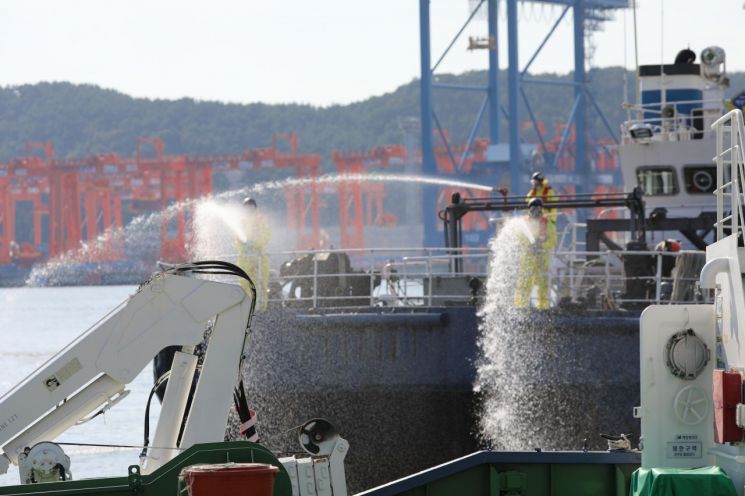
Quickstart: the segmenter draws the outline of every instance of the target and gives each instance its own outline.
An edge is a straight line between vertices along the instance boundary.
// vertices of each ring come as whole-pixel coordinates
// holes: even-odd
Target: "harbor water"
[[[0,377],[0,394],[4,394],[53,355],[108,313],[135,291],[135,286],[122,286],[84,287],[30,288],[0,288],[0,330],[3,344],[0,348],[0,361],[3,365]],[[141,446],[143,442],[144,409],[152,384],[152,370],[149,364],[128,387],[131,393],[112,409],[84,424],[72,428],[55,441],[62,443],[94,443],[102,445],[128,445]],[[82,446],[64,445],[65,452],[71,457],[71,470],[74,479],[114,476],[126,476],[128,465],[137,464],[140,449],[97,446]],[[14,485],[19,483],[18,469],[13,464],[7,474],[0,475],[0,485]],[[159,409],[158,401],[153,401],[151,409],[151,433],[153,432]]]

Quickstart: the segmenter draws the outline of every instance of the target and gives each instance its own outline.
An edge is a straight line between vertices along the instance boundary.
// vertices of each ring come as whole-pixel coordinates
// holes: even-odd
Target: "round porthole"
[[[705,192],[713,190],[714,181],[712,175],[708,171],[700,170],[693,174],[692,179],[693,185],[698,189]]]
[[[702,339],[701,340],[691,328],[675,333],[668,341],[666,345],[665,352],[666,365],[673,375],[684,380],[693,380],[703,371],[710,359],[710,351]]]

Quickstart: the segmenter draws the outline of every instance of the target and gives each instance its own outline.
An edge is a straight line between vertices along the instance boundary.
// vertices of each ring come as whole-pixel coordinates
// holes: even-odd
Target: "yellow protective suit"
[[[267,247],[271,238],[271,230],[264,216],[254,211],[249,211],[248,215],[242,220],[247,239],[244,243],[241,239],[236,241],[238,254],[237,265],[245,271],[255,284],[257,293],[256,308],[261,310],[266,309],[268,301],[269,277],[269,259],[267,253]],[[241,285],[250,294],[249,284],[242,280]]]
[[[544,205],[544,214],[547,215],[549,221],[556,222],[557,209],[549,206],[550,202],[555,201],[555,192],[548,184],[548,180],[544,179],[541,187],[537,188],[531,188],[526,196],[526,202],[529,203],[532,199],[537,198],[541,199]]]
[[[549,274],[551,255],[557,241],[556,225],[545,214],[538,218],[526,217],[526,225],[532,236],[524,236],[524,248],[521,255],[520,268],[514,302],[516,308],[529,308],[532,289],[537,285],[537,297],[536,308],[544,310],[549,308]]]

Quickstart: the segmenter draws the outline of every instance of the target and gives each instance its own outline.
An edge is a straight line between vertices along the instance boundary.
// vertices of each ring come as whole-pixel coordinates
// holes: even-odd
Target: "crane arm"
[[[213,329],[200,377],[184,431],[181,447],[185,448],[195,443],[222,440],[253,302],[240,286],[186,276],[181,272],[158,272],[122,304],[76,339],[0,398],[0,444],[3,454],[0,458],[0,473],[5,473],[10,462],[17,463],[19,454],[39,441],[52,439],[92,413],[121,399],[125,393],[125,388],[162,348],[172,345],[194,346],[201,342],[209,322],[213,320]]]

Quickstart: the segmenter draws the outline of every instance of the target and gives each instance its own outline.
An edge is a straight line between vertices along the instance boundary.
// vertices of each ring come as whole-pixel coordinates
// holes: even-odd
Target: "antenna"
[[[628,45],[627,34],[628,30],[626,9],[623,12],[623,106],[626,111],[627,120],[631,120],[630,105],[628,91],[628,58],[627,60]]]
[[[640,103],[640,91],[639,68],[638,39],[637,11],[637,0],[631,0],[633,7],[634,42],[635,62],[635,90],[636,94],[635,96],[637,105],[641,104]]]
[[[664,108],[666,104],[667,90],[665,83],[664,58],[664,0],[660,0],[660,72],[661,107]]]

